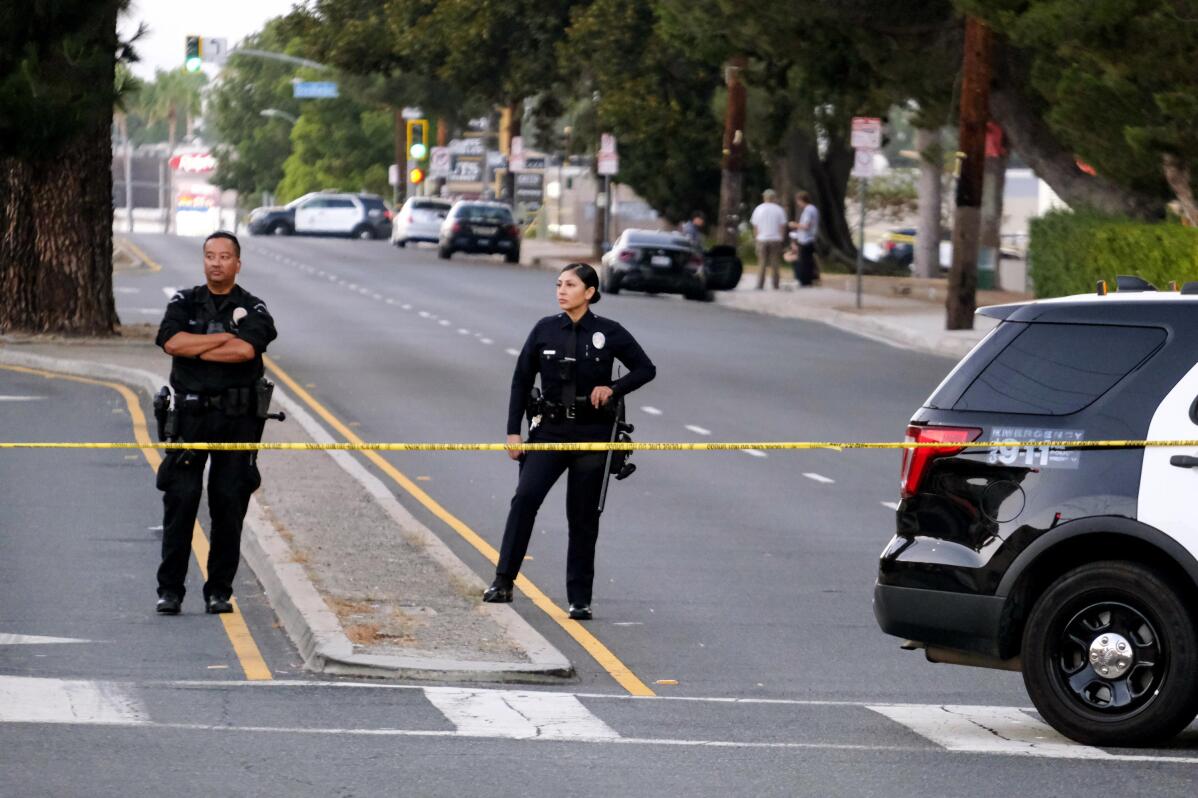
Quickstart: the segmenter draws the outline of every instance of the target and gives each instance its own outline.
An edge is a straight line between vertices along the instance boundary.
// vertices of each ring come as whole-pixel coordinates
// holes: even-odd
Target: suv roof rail
[[[1116,278],[1116,287],[1119,292],[1133,292],[1156,291],[1157,289],[1154,285],[1137,276],[1131,275],[1118,275]]]

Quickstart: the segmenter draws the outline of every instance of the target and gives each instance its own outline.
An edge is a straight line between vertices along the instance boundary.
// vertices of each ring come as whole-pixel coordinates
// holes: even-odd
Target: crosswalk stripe
[[[882,705],[867,708],[904,726],[950,751],[1080,759],[1108,759],[1112,756],[1103,750],[1073,743],[1044,723],[1016,707],[908,705]]]
[[[572,694],[540,692],[523,692],[435,687],[424,688],[425,695],[455,726],[460,736],[495,737],[515,739],[534,739],[611,741],[618,739],[620,735],[595,716]]]
[[[140,725],[146,722],[144,714],[137,703],[116,686],[99,682],[11,676],[0,676],[0,722]]]
[[[90,640],[59,637],[15,634],[0,634],[0,645],[30,645],[53,644],[84,643],[92,642]]]

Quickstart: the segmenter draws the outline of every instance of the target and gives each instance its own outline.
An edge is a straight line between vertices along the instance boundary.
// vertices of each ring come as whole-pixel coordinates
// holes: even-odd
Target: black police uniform
[[[540,373],[542,397],[557,408],[542,415],[541,422],[530,431],[529,443],[609,441],[618,399],[654,379],[657,370],[632,335],[619,324],[588,311],[575,325],[565,312],[542,319],[534,327],[519,356],[512,383],[507,428],[508,435],[519,435],[536,375]],[[605,452],[527,452],[521,460],[519,482],[506,523],[495,582],[510,585],[517,576],[526,553],[537,512],[554,483],[567,470],[567,516],[569,532],[567,563],[567,597],[570,605],[585,606],[591,604],[595,549],[599,519],[598,503],[604,476]],[[597,410],[590,403],[591,391],[598,386],[610,386],[614,392],[608,404]],[[612,381],[613,361],[619,360],[629,371],[618,380]]]
[[[177,440],[203,442],[259,442],[265,420],[258,418],[254,387],[264,373],[261,355],[277,334],[273,320],[265,304],[236,284],[227,295],[213,295],[205,285],[177,292],[170,300],[155,342],[161,347],[176,333],[209,334],[228,332],[254,346],[255,358],[241,363],[222,363],[181,356],[173,356],[170,380],[178,413]],[[204,598],[230,599],[239,558],[241,531],[250,496],[260,486],[256,452],[212,452],[207,492],[211,519],[208,579],[204,586]],[[162,561],[157,574],[159,596],[183,599],[194,524],[202,492],[203,472],[209,452],[176,450],[168,451],[158,472],[157,487],[164,492]]]

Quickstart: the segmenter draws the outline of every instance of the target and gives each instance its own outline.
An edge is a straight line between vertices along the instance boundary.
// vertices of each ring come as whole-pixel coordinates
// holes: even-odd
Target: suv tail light
[[[621,250],[618,254],[618,259],[623,262],[633,262],[636,257],[636,252],[633,250]]]
[[[904,449],[901,473],[901,495],[903,499],[913,497],[918,491],[922,480],[932,460],[937,458],[956,455],[968,447],[964,445],[927,447]],[[907,429],[905,442],[928,443],[962,444],[977,440],[983,430],[976,428],[910,425]]]
[[[392,210],[388,209],[383,209],[383,217],[390,222],[393,218]]]
[[[888,254],[892,252],[895,248],[896,244],[893,240],[887,240],[883,242],[882,248],[884,252]]]
[[[506,227],[507,234],[513,238],[519,238],[519,229],[517,225],[512,224]]]
[[[697,271],[701,269],[704,263],[703,257],[698,254],[693,254],[688,261],[687,267],[693,271]]]
[[[460,222],[455,222],[451,228],[451,232],[455,234],[462,232],[462,226]]]

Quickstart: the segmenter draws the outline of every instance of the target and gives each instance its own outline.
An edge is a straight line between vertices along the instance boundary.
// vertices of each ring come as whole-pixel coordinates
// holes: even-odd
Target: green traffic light
[[[410,157],[415,160],[423,160],[427,154],[427,147],[422,143],[413,143],[410,149]]]
[[[202,64],[202,60],[199,56],[186,58],[185,67],[188,72],[194,73],[200,71]]]

